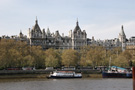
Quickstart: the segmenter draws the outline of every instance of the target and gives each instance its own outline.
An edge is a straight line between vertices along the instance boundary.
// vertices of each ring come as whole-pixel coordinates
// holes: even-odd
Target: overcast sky
[[[68,35],[69,30],[74,29],[76,25],[77,17],[78,19],[80,28],[83,30],[86,30],[87,36],[89,38],[95,37],[95,39],[102,39],[100,40],[107,39],[112,39],[117,38],[119,33],[121,30],[121,25],[125,26],[124,27],[124,30],[127,37],[128,38],[132,37],[130,36],[135,36],[135,0],[0,0],[0,36],[5,35],[10,35],[8,36],[14,35],[18,35],[20,31],[21,30],[23,34],[27,35],[28,29],[28,28],[32,28],[32,27],[35,23],[36,16],[37,16],[39,25],[41,29],[45,28],[46,31],[49,26],[51,32],[56,32],[54,31],[59,30],[60,34],[64,33],[64,35]]]

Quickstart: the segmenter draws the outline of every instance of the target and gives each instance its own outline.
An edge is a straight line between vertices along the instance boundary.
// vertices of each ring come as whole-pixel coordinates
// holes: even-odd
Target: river
[[[132,90],[132,79],[101,79],[103,78],[95,79],[87,78],[84,78],[80,79],[12,79],[0,80],[0,90]]]

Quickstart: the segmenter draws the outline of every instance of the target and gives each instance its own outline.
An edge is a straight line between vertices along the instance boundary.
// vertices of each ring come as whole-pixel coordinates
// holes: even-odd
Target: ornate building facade
[[[95,40],[93,36],[90,43],[89,41],[90,44],[89,45],[103,46],[104,47],[107,49],[112,49],[117,47],[121,47],[122,51],[124,51],[125,50],[127,45],[128,39],[127,39],[125,34],[123,25],[122,24],[121,31],[119,34],[118,38],[113,39],[99,40]]]
[[[41,30],[38,24],[38,19],[37,21],[36,19],[35,24],[31,30],[29,27],[28,36],[30,44],[30,45],[34,45],[38,46],[39,45],[43,47],[43,49],[53,48],[56,49],[68,49],[73,48],[71,49],[79,50],[81,46],[83,46],[87,45],[87,35],[85,30],[82,31],[80,27],[79,28],[79,24],[77,20],[75,28],[72,32],[72,30],[69,31],[69,36],[66,36],[62,35],[62,37],[59,33],[59,31],[54,32],[56,33],[51,33],[48,27],[47,31],[44,30],[46,29],[43,29]]]
[[[35,23],[35,25],[31,28],[29,28],[28,32],[28,36],[22,34],[21,30],[18,36],[16,35],[10,37],[5,35],[0,38],[1,39],[12,39],[24,41],[27,41],[28,44],[32,46],[43,46],[41,47],[45,50],[50,48],[59,49],[69,49],[80,50],[80,47],[89,45],[91,46],[93,45],[98,46],[102,46],[106,48],[107,49],[112,49],[118,47],[122,47],[120,48],[124,51],[125,49],[132,50],[135,54],[135,37],[132,37],[128,39],[126,38],[126,34],[125,34],[123,25],[122,24],[121,30],[118,36],[118,38],[113,39],[99,40],[95,40],[93,36],[92,39],[87,38],[87,34],[85,30],[81,30],[80,26],[79,28],[79,23],[77,19],[76,25],[74,29],[69,31],[69,35],[68,36],[60,35],[59,31],[54,32],[56,33],[51,33],[49,29],[50,28],[46,29],[48,30],[42,29],[42,31],[38,24],[38,20],[36,18]]]

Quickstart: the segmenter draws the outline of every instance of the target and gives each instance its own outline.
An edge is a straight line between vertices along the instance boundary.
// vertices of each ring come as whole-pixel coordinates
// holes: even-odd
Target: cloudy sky
[[[8,36],[14,35],[18,35],[21,29],[21,31],[27,36],[28,28],[32,28],[32,27],[35,23],[36,16],[37,16],[39,25],[41,29],[45,28],[46,31],[49,26],[51,32],[56,32],[54,31],[59,30],[60,34],[64,33],[64,35],[68,35],[69,30],[74,29],[76,25],[77,17],[79,22],[80,27],[82,30],[86,30],[87,34],[87,37],[90,38],[93,36],[97,39],[102,39],[100,40],[106,39],[110,39],[117,38],[119,33],[121,29],[121,25],[125,26],[124,27],[124,30],[127,37],[128,38],[132,37],[130,36],[135,36],[135,0],[0,0],[0,36],[5,35],[10,35]]]

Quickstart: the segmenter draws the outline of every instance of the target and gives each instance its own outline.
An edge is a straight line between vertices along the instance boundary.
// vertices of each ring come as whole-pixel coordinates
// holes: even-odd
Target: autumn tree
[[[15,67],[33,66],[39,67],[44,66],[45,66],[44,63],[44,59],[43,55],[44,56],[42,52],[44,51],[40,48],[42,47],[32,46],[31,47],[26,43],[28,42],[23,42],[10,39],[1,39],[0,46],[0,54],[1,52],[0,59],[0,68]]]
[[[125,50],[127,51],[125,51],[122,53],[126,60],[127,60],[128,64],[128,66],[132,66],[132,59],[131,61],[132,57],[131,53],[128,52],[130,51]]]
[[[113,65],[124,67],[126,67],[131,66],[131,62],[132,56],[127,50],[123,52],[119,55],[119,56],[112,61]]]
[[[60,60],[61,62],[61,58],[58,51],[51,48],[51,49],[46,50],[45,52],[46,58],[45,59],[45,63],[46,67],[59,67],[61,64]]]
[[[81,47],[79,54],[80,52],[80,65],[83,66],[88,66],[92,63],[90,62],[86,59],[87,52],[90,50],[90,46],[85,46]]]
[[[30,55],[32,59],[31,58],[31,63],[33,67],[40,68],[41,68],[45,66],[45,62],[44,64],[45,60],[45,55],[44,51],[43,51],[41,46],[31,46],[30,49]]]
[[[68,49],[66,50],[64,50],[62,54],[62,65],[69,66],[77,66],[79,63],[79,54],[76,50]]]
[[[90,63],[93,67],[103,65],[105,56],[105,49],[103,47],[97,46],[92,46],[88,52],[87,51],[87,55],[86,58],[88,63],[89,61],[89,65]]]

